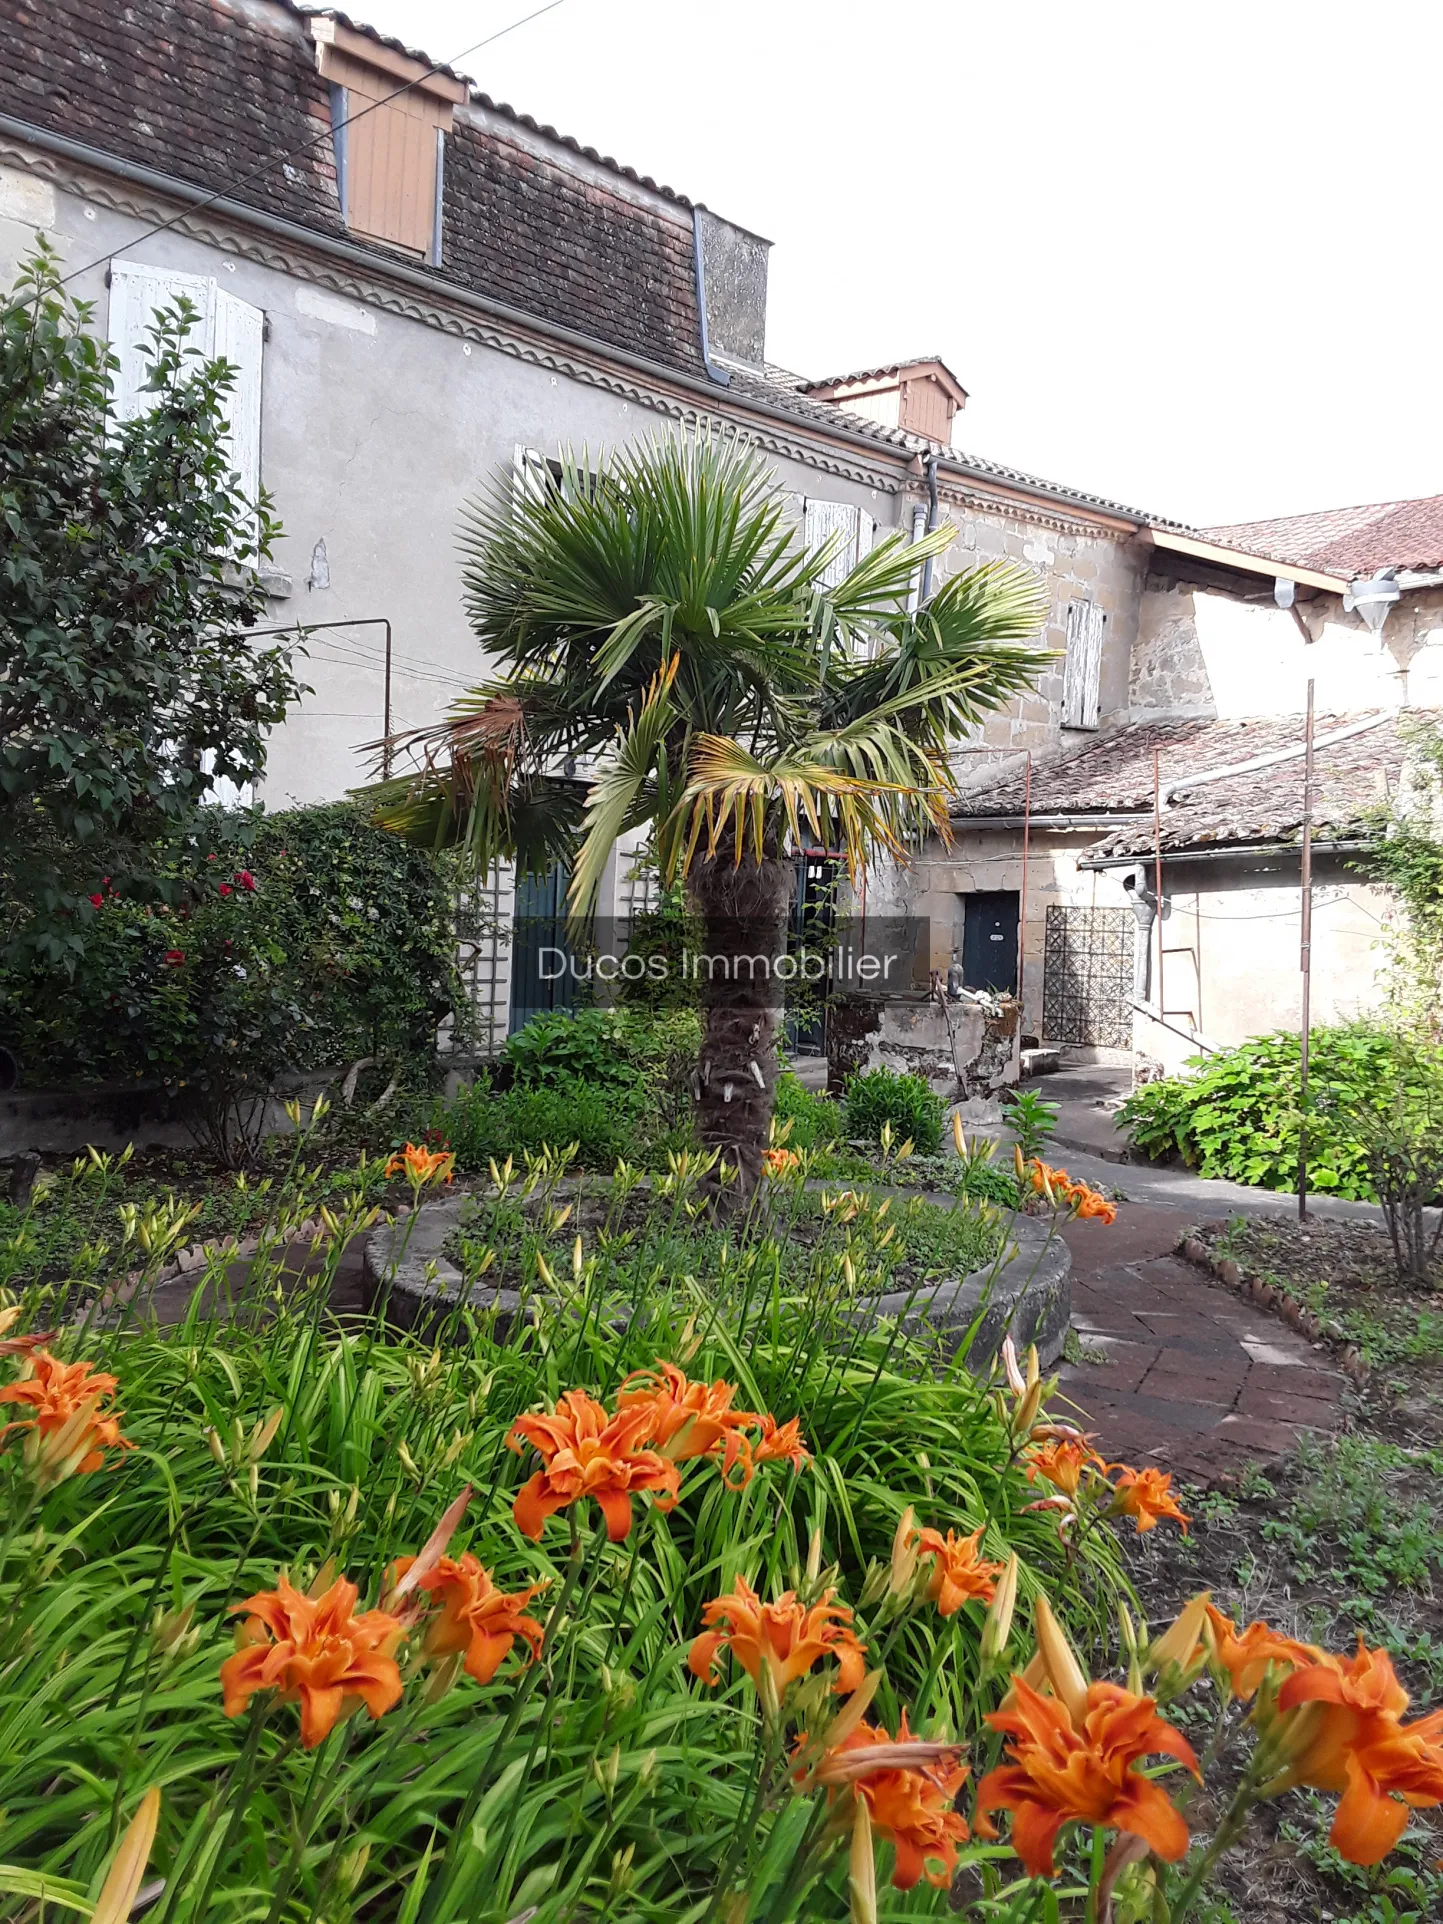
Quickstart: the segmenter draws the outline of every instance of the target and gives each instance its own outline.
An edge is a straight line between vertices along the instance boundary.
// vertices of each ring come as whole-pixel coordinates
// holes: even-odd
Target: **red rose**
[[[91,903],[96,909],[103,905],[104,899],[103,895],[99,893],[92,893],[89,898]]]
[[[184,951],[176,949],[171,949],[165,952],[164,961],[168,966],[177,967],[183,965],[186,959]]]
[[[111,884],[111,879],[109,876],[101,877],[101,885],[103,889],[109,888]]]
[[[252,873],[245,868],[235,872],[233,880],[248,892],[254,892],[258,886]]]
[[[223,883],[219,885],[219,893],[222,898],[229,896],[233,891],[231,885]]]

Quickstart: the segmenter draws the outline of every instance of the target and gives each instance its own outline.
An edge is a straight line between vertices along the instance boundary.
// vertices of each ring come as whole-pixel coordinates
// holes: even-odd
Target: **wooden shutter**
[[[261,375],[265,317],[261,310],[217,287],[214,291],[212,354],[227,360],[237,370],[227,401],[228,428],[227,449],[232,468],[238,476],[247,500],[254,502],[260,488],[261,418]]]
[[[153,359],[151,333],[159,313],[184,295],[198,310],[187,341],[202,359],[210,356],[213,281],[206,277],[132,262],[117,261],[112,264],[109,309],[109,340],[120,364],[113,387],[113,410],[116,420],[131,420],[154,405],[154,396],[144,390]]]
[[[543,500],[552,484],[552,477],[546,458],[540,452],[515,443],[513,461],[513,495],[518,503],[528,500],[537,501]]]
[[[805,503],[803,522],[805,546],[810,554],[819,554],[837,534],[843,537],[842,543],[823,573],[822,579],[826,586],[836,586],[856,563],[858,544],[859,510],[848,504],[809,499]]]
[[[1069,602],[1068,610],[1062,721],[1065,727],[1095,729],[1099,726],[1100,678],[1103,633],[1106,616],[1100,606],[1087,598]]]
[[[344,216],[352,232],[390,243],[423,257],[435,258],[440,162],[438,139],[452,127],[454,102],[465,91],[456,83],[433,82],[398,92],[399,77],[346,49],[324,46],[321,70],[342,98],[344,126],[338,123],[344,171]],[[439,99],[432,88],[445,84],[449,97]]]

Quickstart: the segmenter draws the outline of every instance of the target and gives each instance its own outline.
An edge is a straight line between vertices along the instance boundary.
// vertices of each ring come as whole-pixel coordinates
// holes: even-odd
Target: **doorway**
[[[1016,994],[1020,895],[1017,890],[975,891],[965,895],[962,957],[963,983],[969,989]]]
[[[536,1013],[576,1008],[588,1000],[585,962],[576,959],[566,936],[566,898],[570,880],[569,865],[557,863],[544,874],[517,877],[512,938],[510,1032],[515,1033]]]

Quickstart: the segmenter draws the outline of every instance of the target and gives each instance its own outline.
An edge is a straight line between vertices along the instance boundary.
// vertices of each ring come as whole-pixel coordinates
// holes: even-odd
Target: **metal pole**
[[[1299,1220],[1307,1221],[1308,1155],[1308,1128],[1312,891],[1312,800],[1313,794],[1315,681],[1310,677],[1307,686],[1301,867],[1301,927],[1300,966],[1302,975],[1300,1053],[1300,1126],[1298,1172]]]
[[[392,629],[388,619],[385,624],[385,640],[383,721],[382,778],[389,781],[391,773],[392,699]]]
[[[1158,932],[1158,980],[1156,984],[1156,1004],[1159,1016],[1166,1016],[1168,1009],[1162,998],[1162,784],[1158,778],[1158,749],[1152,750],[1152,911],[1152,919]]]
[[[1030,749],[1026,754],[1024,785],[1024,811],[1018,941],[1017,986],[1018,1012],[1018,1028],[1020,1036],[1025,1008],[1023,993],[1025,973],[1026,917],[1030,839],[1030,809],[1032,762]]]

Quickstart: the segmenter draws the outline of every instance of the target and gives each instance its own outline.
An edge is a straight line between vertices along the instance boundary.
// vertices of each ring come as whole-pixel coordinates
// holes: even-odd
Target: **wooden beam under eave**
[[[1275,579],[1287,579],[1301,585],[1341,595],[1347,591],[1348,581],[1321,572],[1265,557],[1250,555],[1209,542],[1150,525],[1139,532],[1138,541],[1154,548],[1243,573]]]
[[[329,70],[332,51],[431,98],[455,105],[468,100],[469,88],[466,82],[443,72],[433,72],[422,62],[386,46],[370,35],[348,27],[328,16],[310,16],[308,24],[311,36],[317,44],[319,69],[324,77],[331,77]]]

